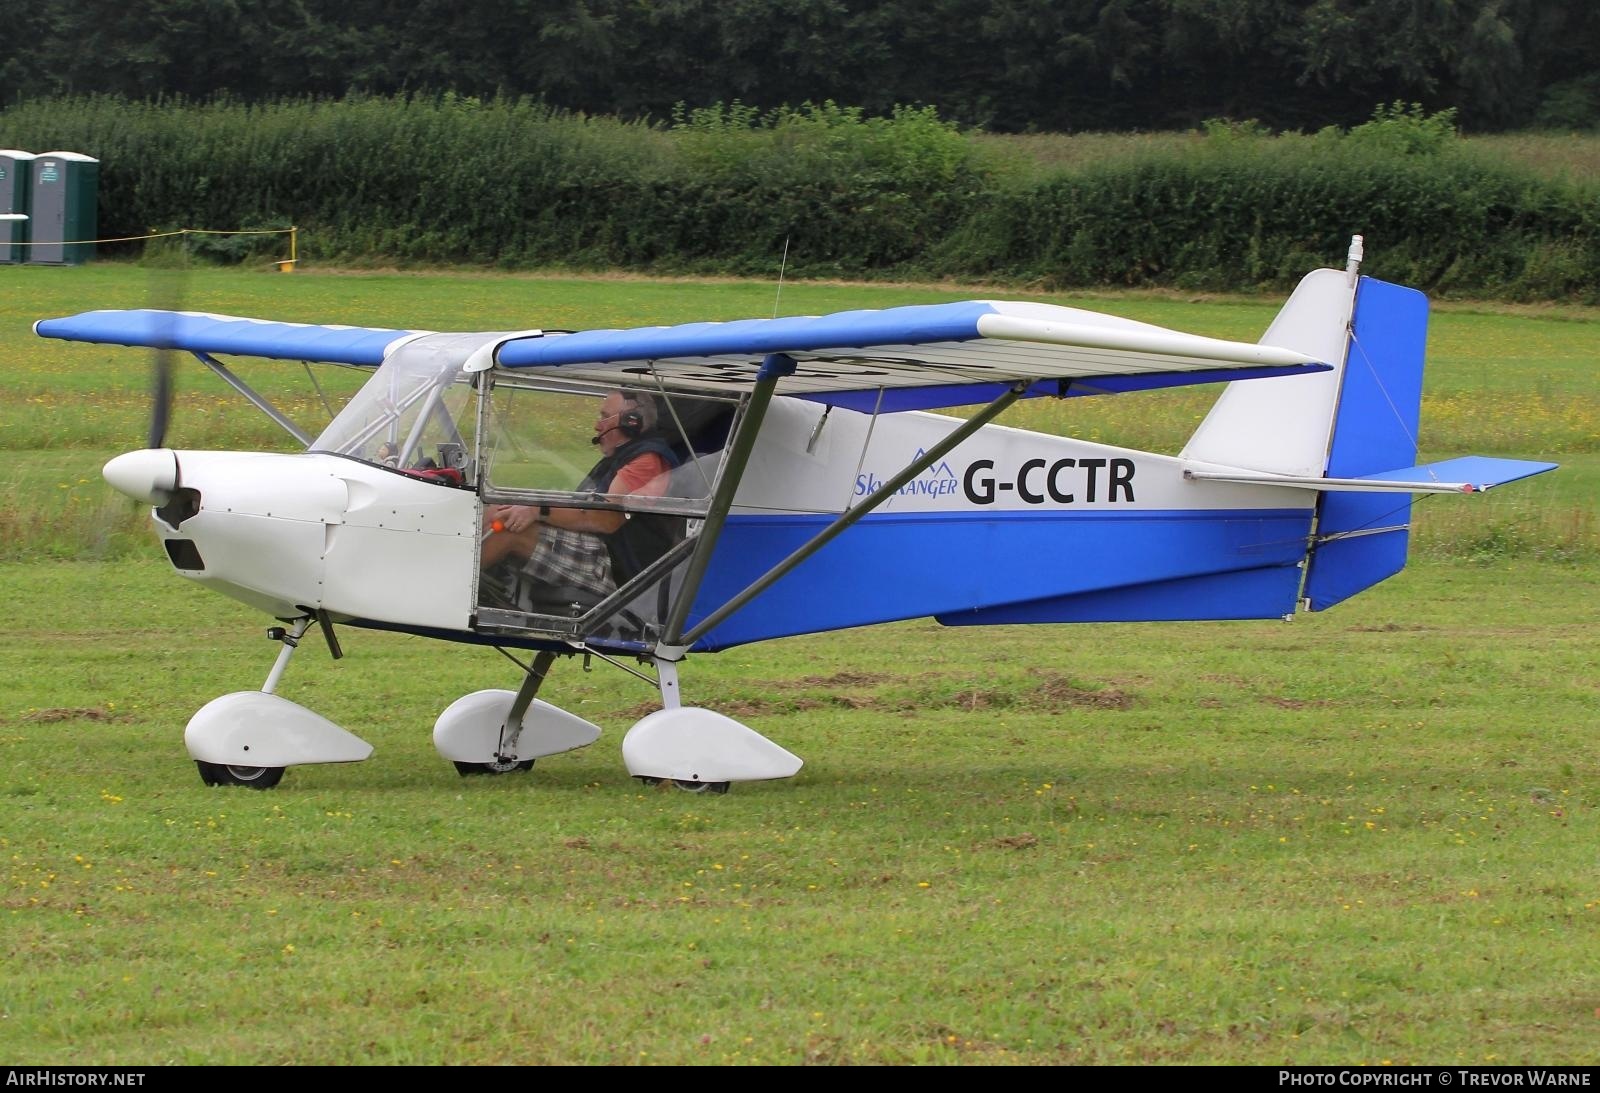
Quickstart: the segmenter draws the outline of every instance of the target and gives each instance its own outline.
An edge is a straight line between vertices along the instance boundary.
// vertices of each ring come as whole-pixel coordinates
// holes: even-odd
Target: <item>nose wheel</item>
[[[278,785],[285,772],[285,767],[268,767],[216,764],[197,760],[196,764],[202,781],[209,786],[246,786],[258,789],[269,789]]]

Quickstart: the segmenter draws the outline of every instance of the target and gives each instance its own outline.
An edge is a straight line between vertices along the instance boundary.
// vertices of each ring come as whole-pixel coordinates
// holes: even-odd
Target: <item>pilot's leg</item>
[[[524,558],[531,554],[539,539],[540,525],[535,524],[519,532],[504,530],[495,531],[486,529],[482,545],[480,568],[487,568],[509,557]]]

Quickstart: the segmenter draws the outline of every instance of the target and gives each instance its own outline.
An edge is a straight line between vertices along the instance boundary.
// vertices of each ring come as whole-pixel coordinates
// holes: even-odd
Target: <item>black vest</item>
[[[627,515],[620,529],[604,538],[612,563],[613,578],[619,586],[631,579],[663,554],[684,535],[685,518],[656,513],[632,513]],[[654,453],[662,458],[669,470],[680,462],[668,445],[658,438],[646,437],[630,441],[599,461],[579,485],[578,492],[600,494],[608,491],[614,478],[626,465],[644,454]]]

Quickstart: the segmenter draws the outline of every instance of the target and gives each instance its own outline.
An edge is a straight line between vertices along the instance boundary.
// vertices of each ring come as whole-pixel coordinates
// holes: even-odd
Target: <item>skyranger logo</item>
[[[886,508],[899,498],[936,498],[955,495],[960,488],[957,474],[946,461],[940,461],[898,490],[895,496],[884,503]],[[854,492],[855,497],[863,497],[879,492],[887,482],[872,472],[857,475]],[[924,457],[925,449],[918,449],[912,461]]]
[[[1012,492],[1025,504],[1040,505],[1049,502],[1060,505],[1104,501],[1109,503],[1134,502],[1133,480],[1136,468],[1133,460],[1125,458],[1063,458],[1052,461],[1040,458],[1023,462],[1012,479],[996,476],[994,460],[977,460],[968,465],[961,481],[966,499],[976,506],[994,504],[1000,494]]]

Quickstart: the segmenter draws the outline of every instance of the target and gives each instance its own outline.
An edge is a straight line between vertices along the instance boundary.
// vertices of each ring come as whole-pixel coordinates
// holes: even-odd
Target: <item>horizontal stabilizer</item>
[[[1184,477],[1195,480],[1217,481],[1253,485],[1266,485],[1334,492],[1477,493],[1511,482],[1556,469],[1559,464],[1530,461],[1470,456],[1429,464],[1392,470],[1351,478],[1305,477],[1242,471],[1187,470]]]

